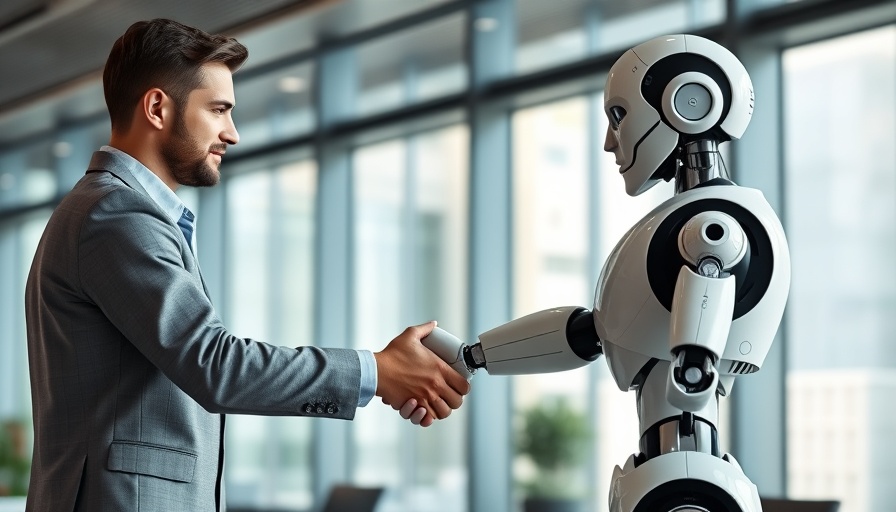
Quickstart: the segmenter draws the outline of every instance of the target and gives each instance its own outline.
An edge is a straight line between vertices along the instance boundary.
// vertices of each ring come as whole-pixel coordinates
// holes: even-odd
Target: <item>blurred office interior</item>
[[[778,338],[761,372],[740,378],[722,406],[722,449],[733,452],[764,496],[841,501],[841,512],[880,512],[896,504],[896,412],[891,403],[896,390],[896,274],[890,265],[896,250],[896,3],[891,0],[221,0],[2,0],[0,15],[0,495],[20,494],[30,452],[30,394],[23,306],[24,284],[36,245],[53,207],[83,174],[92,152],[108,141],[109,124],[102,95],[101,69],[113,41],[134,21],[162,16],[236,37],[250,49],[249,61],[234,75],[240,141],[224,159],[219,187],[177,191],[197,216],[198,255],[217,310],[233,333],[279,345],[312,345],[380,349],[405,326],[437,318],[440,326],[466,340],[507,320],[555,305],[591,305],[602,262],[629,226],[673,193],[665,183],[636,198],[627,197],[612,156],[602,150],[607,121],[601,103],[607,68],[629,47],[658,35],[688,32],[719,41],[742,59],[753,79],[757,110],[743,140],[723,146],[727,166],[738,184],[761,189],[783,220],[794,262],[791,295]],[[618,391],[602,358],[588,367],[565,373],[507,378],[477,375],[463,408],[428,429],[414,427],[376,399],[351,421],[245,416],[228,417],[226,479],[228,504],[241,510],[317,511],[335,484],[383,488],[379,512],[517,512],[547,471],[517,442],[533,412],[552,407],[585,428],[562,479],[584,512],[606,512],[611,471],[638,448],[635,395]]]

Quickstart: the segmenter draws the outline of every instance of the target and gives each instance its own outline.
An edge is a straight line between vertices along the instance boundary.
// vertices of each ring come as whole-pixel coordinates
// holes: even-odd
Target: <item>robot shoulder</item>
[[[731,250],[744,252],[732,260],[737,262],[728,271],[736,277],[737,286],[734,319],[739,318],[754,308],[767,292],[775,274],[776,266],[786,266],[789,276],[789,258],[781,224],[771,207],[758,190],[734,186],[713,186],[696,189],[679,194],[674,207],[669,210],[654,232],[647,251],[646,261],[648,281],[657,299],[667,310],[671,310],[672,299],[677,275],[682,266],[694,266],[694,255],[688,255],[679,242],[681,231],[696,224],[702,229],[711,228],[715,222],[731,222],[731,229],[742,231],[745,242],[744,248],[737,245]]]

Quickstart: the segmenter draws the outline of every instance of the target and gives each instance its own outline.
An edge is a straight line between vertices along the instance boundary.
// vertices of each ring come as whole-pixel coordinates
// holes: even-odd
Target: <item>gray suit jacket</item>
[[[149,197],[118,156],[97,151],[86,174],[58,206],[45,229],[29,275],[25,298],[35,437],[32,474],[27,505],[28,511],[209,511],[222,509],[223,413],[324,416],[351,419],[357,406],[360,380],[359,358],[353,350],[278,347],[229,334],[213,309],[193,255],[180,230]]]

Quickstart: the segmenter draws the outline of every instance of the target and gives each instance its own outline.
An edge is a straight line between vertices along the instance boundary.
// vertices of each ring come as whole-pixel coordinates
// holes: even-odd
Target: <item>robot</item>
[[[626,51],[611,68],[606,82],[604,107],[609,123],[604,150],[614,153],[628,194],[635,197],[662,180],[675,180],[675,195],[650,212],[623,236],[604,266],[598,282],[592,311],[578,306],[557,307],[519,318],[479,335],[477,344],[467,345],[439,328],[423,342],[468,379],[479,368],[494,376],[556,372],[582,367],[604,355],[619,390],[635,392],[640,426],[639,451],[613,471],[609,501],[610,512],[761,512],[757,489],[731,455],[720,453],[717,431],[719,398],[730,394],[736,377],[760,370],[782,318],[790,283],[790,259],[784,231],[776,214],[758,190],[736,186],[731,180],[718,151],[719,144],[742,136],[753,114],[753,87],[746,69],[732,53],[714,42],[692,35],[672,35],[656,38]]]

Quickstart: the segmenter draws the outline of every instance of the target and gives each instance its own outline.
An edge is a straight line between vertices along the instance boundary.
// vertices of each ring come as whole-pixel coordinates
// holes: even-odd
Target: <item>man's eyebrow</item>
[[[212,100],[207,103],[211,106],[219,106],[223,107],[228,110],[234,108],[235,105],[229,101],[225,100]]]

